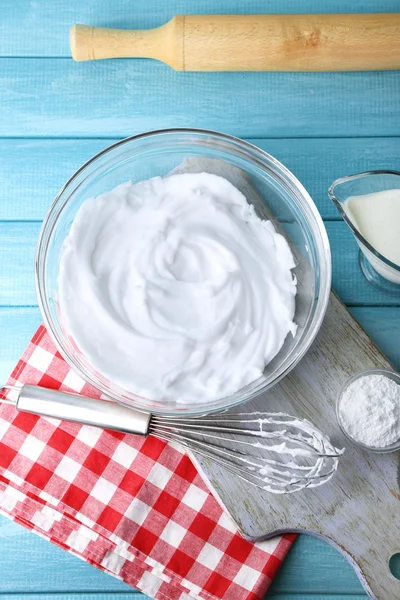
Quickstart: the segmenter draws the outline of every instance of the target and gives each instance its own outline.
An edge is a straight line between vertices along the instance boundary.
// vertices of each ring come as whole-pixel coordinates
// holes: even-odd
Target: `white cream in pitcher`
[[[349,197],[343,205],[344,210],[354,225],[365,239],[384,257],[400,267],[400,189],[392,189],[363,195]],[[367,257],[376,270],[384,277],[396,283],[400,283],[400,275],[382,262],[365,248]]]
[[[59,305],[63,327],[94,368],[115,383],[132,393],[154,400],[204,402],[230,395],[261,376],[265,367],[279,352],[288,333],[295,334],[296,326],[293,321],[295,309],[296,282],[291,270],[295,265],[288,243],[275,229],[272,222],[261,220],[241,192],[224,178],[206,173],[158,177],[135,184],[128,182],[83,203],[74,220],[61,257],[59,280]]]

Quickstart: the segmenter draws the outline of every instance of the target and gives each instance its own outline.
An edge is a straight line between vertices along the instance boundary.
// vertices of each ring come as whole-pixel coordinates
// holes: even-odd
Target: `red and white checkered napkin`
[[[239,536],[230,518],[225,514],[200,477],[187,455],[154,437],[134,436],[17,412],[12,405],[0,405],[0,512],[92,564],[157,599],[186,600],[193,598],[240,600],[262,598],[290,546],[294,536],[288,535],[257,544],[250,543]],[[76,376],[57,352],[45,329],[41,326],[18,363],[8,383],[27,383],[81,393],[88,396],[99,397],[98,392]]]

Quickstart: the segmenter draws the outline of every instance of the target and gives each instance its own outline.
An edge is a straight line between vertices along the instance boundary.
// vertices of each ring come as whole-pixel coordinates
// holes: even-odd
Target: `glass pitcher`
[[[394,263],[385,257],[365,239],[352,221],[345,209],[345,203],[350,197],[361,196],[387,190],[400,189],[400,172],[380,170],[362,173],[338,179],[332,183],[328,191],[329,196],[336,206],[345,222],[351,230],[359,246],[359,264],[366,279],[377,287],[384,291],[400,295],[400,265]]]

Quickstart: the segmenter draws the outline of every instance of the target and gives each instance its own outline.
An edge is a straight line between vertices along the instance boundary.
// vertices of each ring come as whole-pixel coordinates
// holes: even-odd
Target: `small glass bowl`
[[[357,373],[346,380],[338,395],[336,403],[336,416],[339,427],[344,436],[353,444],[364,450],[376,453],[388,453],[400,450],[400,437],[394,444],[384,447],[378,447],[365,445],[354,438],[348,433],[341,421],[339,411],[339,407],[345,390],[355,381],[369,375],[383,375],[391,379],[400,385],[400,374],[394,372],[389,370],[376,368],[377,369],[368,369]]]

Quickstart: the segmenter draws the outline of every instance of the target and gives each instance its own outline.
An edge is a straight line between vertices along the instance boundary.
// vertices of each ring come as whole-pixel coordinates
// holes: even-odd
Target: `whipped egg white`
[[[230,395],[261,376],[265,367],[279,352],[288,333],[295,334],[296,328],[294,322],[296,282],[291,270],[296,266],[286,239],[276,231],[272,222],[260,219],[242,193],[224,178],[206,173],[190,173],[159,177],[133,184],[128,182],[83,203],[73,222],[62,252],[59,276],[59,308],[64,329],[95,369],[125,390],[151,400],[202,403]]]

